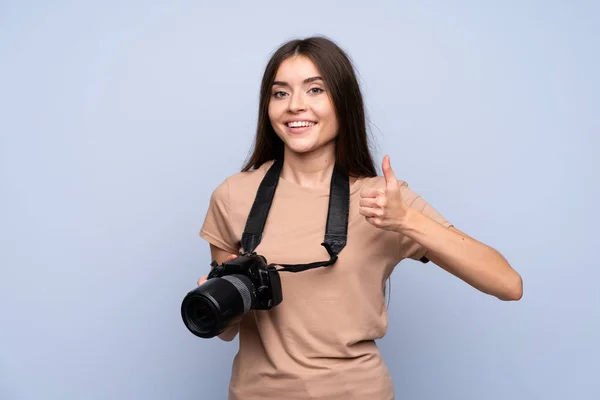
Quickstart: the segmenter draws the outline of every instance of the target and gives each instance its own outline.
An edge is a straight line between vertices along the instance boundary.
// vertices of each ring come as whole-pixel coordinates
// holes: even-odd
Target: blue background
[[[348,51],[358,68],[379,162],[389,153],[395,173],[461,229],[500,250],[524,278],[524,298],[510,304],[482,294],[437,267],[406,261],[393,274],[388,335],[379,343],[392,374],[399,399],[600,399],[600,311],[598,249],[599,162],[595,158],[600,148],[599,5],[591,1],[402,1],[206,2],[182,1],[0,2],[0,400],[57,399],[225,399],[236,342],[197,339],[186,330],[178,313],[182,298],[208,270],[209,248],[198,236],[211,192],[225,177],[239,170],[251,145],[255,128],[260,77],[271,52],[289,38],[326,34]]]

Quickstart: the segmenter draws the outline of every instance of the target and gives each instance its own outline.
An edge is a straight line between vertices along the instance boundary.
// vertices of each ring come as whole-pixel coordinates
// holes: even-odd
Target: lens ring
[[[181,314],[185,325],[194,335],[204,338],[210,338],[219,334],[233,318],[246,313],[251,309],[255,301],[256,291],[249,277],[242,275],[233,274],[209,279],[201,285],[186,295],[181,306]]]
[[[220,310],[212,297],[199,294],[194,294],[185,297],[181,309],[181,313],[185,324],[191,332],[198,336],[207,338],[215,336],[219,332],[222,321]]]
[[[209,332],[214,329],[217,323],[218,314],[214,312],[211,302],[205,297],[191,297],[187,305],[188,309],[188,316],[193,316],[189,320],[190,324],[199,332]]]

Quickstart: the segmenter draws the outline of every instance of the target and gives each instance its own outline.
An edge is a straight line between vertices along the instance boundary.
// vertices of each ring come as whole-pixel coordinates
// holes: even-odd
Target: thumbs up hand
[[[390,162],[390,157],[386,155],[383,160],[382,167],[385,179],[386,188],[366,188],[362,190],[360,194],[359,211],[361,215],[365,216],[366,220],[374,226],[386,230],[395,231],[399,231],[408,212],[408,207],[404,202],[401,195],[401,188],[393,172]]]

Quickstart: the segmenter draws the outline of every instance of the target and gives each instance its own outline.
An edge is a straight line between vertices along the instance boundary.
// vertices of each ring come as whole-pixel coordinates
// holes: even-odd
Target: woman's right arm
[[[226,251],[214,245],[210,244],[210,251],[212,260],[215,260],[218,264],[222,264],[224,262],[229,261],[237,257],[237,255]],[[239,332],[239,324],[242,318],[233,319],[226,329],[218,336],[221,340],[228,341],[232,341]],[[202,284],[207,280],[207,276],[202,276],[198,281],[198,287]]]

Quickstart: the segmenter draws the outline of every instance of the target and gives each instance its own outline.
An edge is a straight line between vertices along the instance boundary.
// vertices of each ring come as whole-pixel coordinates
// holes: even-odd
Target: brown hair
[[[336,44],[325,37],[311,37],[309,38],[292,40],[282,45],[272,56],[265,69],[261,85],[258,120],[253,152],[241,171],[246,171],[257,168],[269,160],[283,159],[284,153],[283,143],[276,134],[270,122],[268,111],[272,85],[279,66],[286,59],[295,55],[303,55],[311,59],[321,73],[332,99],[338,121],[339,133],[336,139],[336,162],[352,177],[371,177],[377,175],[367,136],[365,111],[361,92],[350,57]]]

